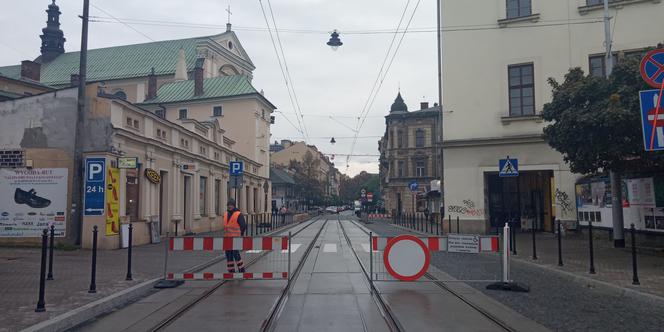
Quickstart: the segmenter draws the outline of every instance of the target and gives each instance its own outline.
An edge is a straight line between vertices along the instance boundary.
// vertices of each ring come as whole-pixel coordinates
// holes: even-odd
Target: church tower
[[[43,34],[39,37],[42,39],[41,50],[41,62],[43,63],[51,61],[64,52],[64,46],[65,40],[63,32],[60,27],[59,17],[61,13],[58,6],[55,4],[55,0],[52,0],[52,4],[49,5],[46,11],[48,15],[47,26],[42,29]]]

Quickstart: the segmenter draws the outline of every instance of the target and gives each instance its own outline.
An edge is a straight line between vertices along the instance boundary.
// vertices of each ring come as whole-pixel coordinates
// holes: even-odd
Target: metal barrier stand
[[[164,247],[165,251],[164,258],[164,262],[163,279],[159,280],[154,286],[154,288],[159,289],[170,288],[174,288],[185,283],[181,280],[169,280],[167,275],[168,267],[169,248],[171,236],[168,232],[166,236],[166,241],[164,241]]]
[[[503,229],[503,237],[502,270],[502,281],[492,283],[486,286],[487,289],[494,290],[499,290],[519,292],[529,292],[529,287],[525,285],[515,282],[510,278],[510,247],[509,243],[511,230],[507,222]]]

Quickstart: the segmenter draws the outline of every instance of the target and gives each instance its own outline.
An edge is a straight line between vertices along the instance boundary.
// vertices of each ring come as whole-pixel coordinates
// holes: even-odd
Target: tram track
[[[211,287],[201,294],[197,296],[186,304],[175,311],[150,329],[148,330],[153,332],[162,331],[180,318],[186,313],[193,309],[197,304],[206,299],[216,292],[220,288],[229,282],[229,280],[222,280]],[[290,234],[289,245],[291,239],[312,225],[321,220],[318,216],[309,221],[309,223],[294,233]],[[268,255],[271,251],[265,251],[246,263],[246,267],[248,268],[257,263],[263,258]],[[282,235],[289,230],[302,224],[295,224],[284,229],[273,232],[273,235]],[[193,272],[198,272],[210,266],[207,264]],[[317,235],[320,233],[324,226],[322,226]],[[311,242],[315,244],[315,240]],[[223,261],[222,259],[216,263]],[[263,234],[267,236],[269,234]]]
[[[447,292],[460,300],[474,310],[497,325],[499,327],[506,331],[517,331],[504,321],[475,304],[460,293],[452,289],[443,282],[441,281],[436,281],[436,277],[427,271],[424,276],[441,289]],[[352,245],[342,224],[340,223],[342,230],[351,249],[361,266],[363,271],[369,282],[372,292],[378,302],[379,307],[385,308],[387,316],[386,318],[396,323],[399,329],[395,331],[405,331],[402,325],[398,324],[398,320],[386,301],[374,285],[363,264]],[[349,218],[348,221],[350,222],[367,235],[371,234],[355,221]],[[370,243],[369,245],[369,250],[373,250]]]

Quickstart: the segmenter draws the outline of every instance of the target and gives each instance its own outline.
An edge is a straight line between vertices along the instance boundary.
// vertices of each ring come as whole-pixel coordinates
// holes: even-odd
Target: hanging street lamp
[[[343,45],[343,44],[339,38],[339,34],[336,29],[331,33],[331,36],[328,42],[327,41],[327,45],[331,47],[333,51],[335,51],[339,48],[338,47]]]
[[[333,136],[330,141],[331,144],[335,144],[336,142],[336,141]]]

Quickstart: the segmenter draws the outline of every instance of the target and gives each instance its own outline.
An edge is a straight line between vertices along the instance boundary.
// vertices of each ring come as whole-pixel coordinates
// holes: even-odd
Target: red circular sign
[[[402,281],[413,281],[418,279],[424,275],[427,271],[430,263],[430,254],[428,249],[424,242],[418,238],[412,235],[399,235],[388,242],[384,251],[383,260],[387,271],[395,278]]]
[[[657,49],[647,52],[646,54],[642,59],[640,65],[640,72],[642,77],[646,83],[652,87],[656,88],[660,88],[664,80],[664,49]]]

